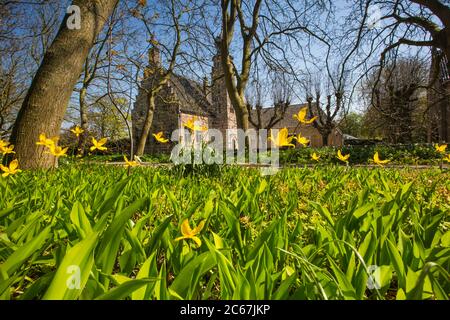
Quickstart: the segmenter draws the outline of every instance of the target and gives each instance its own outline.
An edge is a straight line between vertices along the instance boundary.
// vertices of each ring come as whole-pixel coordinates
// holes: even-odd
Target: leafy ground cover
[[[373,164],[373,156],[377,151],[381,158],[389,160],[389,164],[400,165],[432,165],[439,166],[445,154],[436,151],[436,146],[431,144],[420,144],[412,145],[381,145],[359,146],[345,146],[341,148],[332,147],[312,148],[286,148],[280,151],[280,164],[310,164],[329,165],[343,163],[337,157],[337,151],[341,150],[343,154],[350,154],[348,161],[350,165],[362,165]],[[123,162],[123,154],[117,153],[106,154],[103,152],[96,154],[90,155],[84,158],[85,161],[100,162]],[[170,154],[156,154],[154,155],[145,155],[141,157],[142,161],[150,163],[171,163]],[[72,159],[67,158],[61,160],[68,162],[79,162],[77,158]],[[312,154],[316,154],[319,158],[317,161],[312,159]],[[444,165],[449,163],[443,160]],[[226,154],[223,158],[226,159]]]
[[[448,172],[437,169],[422,170],[379,168],[351,168],[328,166],[312,169],[284,169],[275,175],[262,177],[258,170],[228,167],[213,175],[184,174],[178,170],[159,168],[132,168],[129,173],[123,167],[86,165],[80,164],[62,165],[58,170],[23,172],[0,180],[0,298],[5,299],[448,299],[450,291],[449,277],[450,263],[450,181]]]

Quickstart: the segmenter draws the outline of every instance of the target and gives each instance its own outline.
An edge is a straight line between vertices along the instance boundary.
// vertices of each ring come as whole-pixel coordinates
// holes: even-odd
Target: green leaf
[[[339,288],[342,292],[345,299],[355,300],[356,298],[356,294],[355,290],[351,284],[348,280],[345,274],[344,274],[333,260],[332,258],[328,257],[328,260],[338,283],[339,284]]]
[[[156,281],[157,279],[151,278],[153,279],[147,278],[149,279],[140,279],[125,281],[120,285],[101,295],[94,300],[118,300],[123,299],[129,296],[134,292],[145,285]]]
[[[396,272],[399,284],[399,288],[407,289],[406,288],[406,279],[405,270],[404,266],[403,261],[397,248],[392,243],[389,239],[384,243],[386,243],[391,262]]]
[[[0,267],[0,280],[3,276],[4,281],[13,274],[19,267],[23,265],[26,260],[34,253],[39,250],[43,250],[45,248],[42,248],[51,230],[51,225],[50,227],[45,228],[42,232],[30,241],[16,250],[9,257]]]
[[[82,291],[87,281],[94,262],[93,252],[98,240],[98,232],[92,233],[83,240],[67,251],[50,285],[43,298],[45,300],[73,300],[78,298]]]
[[[162,238],[162,236],[165,231],[170,224],[173,215],[170,215],[157,227],[153,233],[146,250],[147,255],[149,255],[153,253],[156,248],[156,246]]]
[[[156,252],[154,252],[144,263],[137,274],[136,279],[153,278],[158,278],[158,272],[156,262]],[[144,287],[139,288],[139,289],[132,293],[132,300],[149,300],[153,292],[156,283],[154,282],[148,284]]]
[[[184,297],[186,296],[190,286],[192,285],[190,281],[192,277],[192,275],[199,266],[202,266],[201,274],[204,274],[213,268],[216,264],[215,260],[212,254],[208,251],[201,254],[195,258],[190,261],[180,272],[175,278],[173,282],[170,287],[170,289],[178,294],[179,296]]]
[[[113,220],[108,228],[107,228],[98,248],[97,251],[99,253],[98,264],[101,268],[103,273],[108,274],[112,272],[119,248],[124,229],[128,220],[141,209],[148,199],[144,198],[136,201],[125,209],[117,216]]]
[[[314,209],[318,211],[321,216],[324,217],[327,222],[332,226],[334,226],[334,222],[331,214],[327,208],[318,203],[313,201],[309,201],[309,202],[313,207]]]
[[[92,232],[92,228],[88,218],[87,217],[84,210],[82,205],[77,201],[76,201],[73,206],[70,215],[70,219],[72,223],[76,228],[82,239],[83,239],[89,234]]]

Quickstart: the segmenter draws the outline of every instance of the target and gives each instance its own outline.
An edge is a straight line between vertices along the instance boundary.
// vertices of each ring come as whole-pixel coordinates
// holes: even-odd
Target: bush
[[[315,162],[310,158],[313,152],[320,156],[320,163],[336,164],[341,162],[336,157],[337,152],[340,148],[343,154],[350,153],[349,164],[368,164],[372,163],[373,156],[375,152],[379,152],[380,158],[391,160],[391,164],[405,164],[409,165],[430,164],[438,164],[442,157],[435,149],[432,144],[413,144],[411,145],[379,145],[357,146],[345,146],[341,148],[334,147],[312,148],[303,148],[283,150],[280,154],[280,163],[285,164],[309,164]]]

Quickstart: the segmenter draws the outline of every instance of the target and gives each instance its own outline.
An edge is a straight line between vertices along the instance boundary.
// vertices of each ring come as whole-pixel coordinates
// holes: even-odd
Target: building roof
[[[211,104],[207,97],[203,91],[202,85],[195,81],[179,75],[173,74],[170,81],[170,85],[175,91],[175,93],[180,102],[180,111],[184,113],[192,114],[211,117],[214,116],[209,110],[211,110]]]

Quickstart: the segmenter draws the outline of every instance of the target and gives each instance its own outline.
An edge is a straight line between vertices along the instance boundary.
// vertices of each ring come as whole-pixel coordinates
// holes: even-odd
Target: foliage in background
[[[409,165],[427,164],[434,165],[439,164],[442,158],[441,154],[437,153],[434,146],[430,144],[391,145],[377,144],[379,145],[357,146],[345,146],[341,148],[332,147],[322,148],[305,148],[289,149],[285,150],[280,153],[280,164],[310,164],[315,162],[311,160],[311,156],[314,152],[321,157],[318,164],[338,164],[339,160],[336,157],[337,150],[341,149],[344,154],[350,153],[349,164],[373,164],[373,157],[375,152],[379,152],[381,158],[391,160],[390,164]]]

